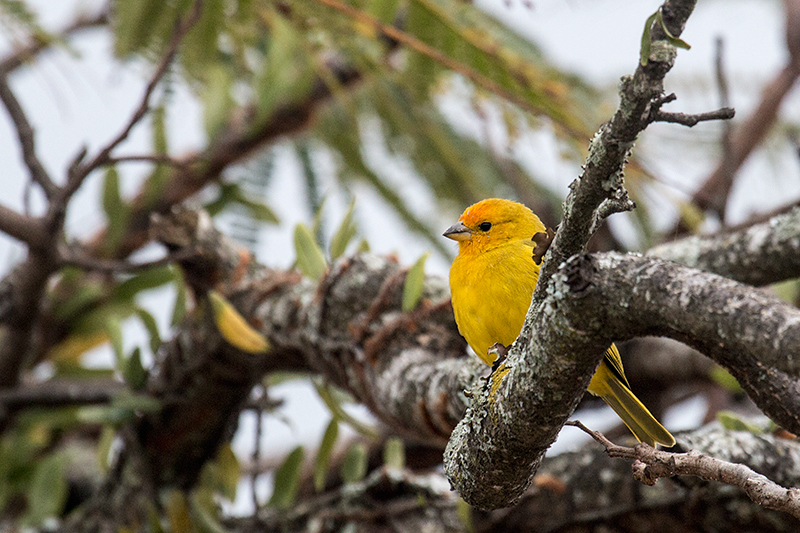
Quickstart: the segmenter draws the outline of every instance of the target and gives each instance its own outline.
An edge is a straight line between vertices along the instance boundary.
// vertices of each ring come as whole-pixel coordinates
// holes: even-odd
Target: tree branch
[[[800,206],[795,206],[789,212],[776,216],[770,220],[740,229],[724,231],[710,236],[693,236],[656,246],[647,251],[647,255],[681,263],[691,267],[721,275],[748,285],[761,286],[800,276],[800,239],[797,234],[797,229],[800,225]]]
[[[163,54],[146,88],[139,105],[119,134],[114,138],[90,161],[84,164],[75,164],[72,168],[66,185],[62,194],[66,200],[74,193],[88,174],[97,168],[107,163],[112,151],[127,138],[131,131],[147,113],[149,109],[150,98],[172,62],[184,37],[199,19],[202,13],[203,0],[195,0],[188,14],[182,19],[178,20]]]
[[[6,76],[13,71],[32,59],[55,43],[61,43],[76,33],[84,30],[106,25],[108,22],[108,12],[104,10],[92,16],[80,16],[54,36],[44,39],[34,35],[29,44],[21,48],[14,50],[11,54],[0,60],[0,77]]]
[[[41,187],[48,199],[56,194],[57,188],[47,171],[39,160],[36,153],[34,131],[16,97],[10,87],[6,75],[0,75],[0,98],[7,110],[16,131],[22,152],[24,162],[29,172],[31,179]]]
[[[582,175],[572,183],[565,204],[564,218],[544,259],[526,322],[507,359],[507,374],[501,374],[501,392],[491,395],[477,385],[473,389],[473,401],[466,415],[452,434],[445,453],[445,471],[454,487],[468,503],[484,509],[492,509],[513,504],[526,489],[546,450],[555,439],[563,424],[575,408],[611,339],[604,335],[572,338],[565,331],[567,319],[553,305],[556,287],[553,277],[561,264],[573,255],[583,251],[589,239],[598,208],[606,200],[624,197],[622,170],[636,137],[647,125],[651,107],[662,103],[663,79],[674,63],[677,53],[660,24],[653,24],[651,52],[646,65],[639,65],[634,75],[623,78],[619,106],[613,118],[592,139]],[[660,7],[665,28],[674,36],[679,36],[696,3],[692,0],[668,0]]]
[[[25,243],[34,249],[43,247],[48,242],[49,237],[40,219],[25,215],[19,213],[0,204],[0,231],[12,237]]]
[[[634,460],[633,467],[634,478],[646,485],[654,486],[659,478],[668,478],[680,475],[696,476],[709,481],[716,481],[741,488],[751,500],[765,507],[786,512],[800,519],[800,489],[783,487],[744,465],[731,463],[691,450],[687,453],[672,453],[658,450],[641,443],[632,448],[614,444],[601,433],[590,429],[578,421],[568,421],[565,425],[575,426],[588,434],[605,448],[610,457]]]

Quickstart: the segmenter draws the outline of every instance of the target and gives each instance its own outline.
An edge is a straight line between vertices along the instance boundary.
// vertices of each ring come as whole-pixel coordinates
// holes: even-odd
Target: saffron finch
[[[542,222],[530,209],[519,203],[502,199],[487,199],[468,207],[461,216],[458,222],[445,231],[445,236],[458,242],[459,252],[450,269],[450,284],[453,308],[458,329],[478,356],[487,364],[493,364],[494,355],[488,351],[496,342],[508,347],[514,342],[522,327],[538,279],[539,267],[533,260],[534,234],[546,231]],[[653,416],[631,391],[616,346],[611,344],[588,386],[589,392],[603,399],[619,416],[638,440],[653,446],[657,443],[667,446],[675,445],[674,438]]]

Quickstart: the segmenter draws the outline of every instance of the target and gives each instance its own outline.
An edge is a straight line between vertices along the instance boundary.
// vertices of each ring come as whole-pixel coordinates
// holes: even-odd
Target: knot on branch
[[[591,286],[596,269],[591,255],[587,253],[581,253],[568,259],[562,271],[565,277],[565,283],[568,287],[571,294],[579,297],[585,290]]]

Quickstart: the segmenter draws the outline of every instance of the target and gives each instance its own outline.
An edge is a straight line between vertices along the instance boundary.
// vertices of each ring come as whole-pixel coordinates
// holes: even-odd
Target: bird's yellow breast
[[[478,356],[487,364],[492,364],[494,356],[488,355],[488,349],[497,342],[507,346],[513,343],[522,327],[538,277],[539,268],[532,259],[532,246],[522,241],[514,241],[490,250],[473,253],[463,249],[453,262],[450,272],[450,282],[453,308],[458,329]]]

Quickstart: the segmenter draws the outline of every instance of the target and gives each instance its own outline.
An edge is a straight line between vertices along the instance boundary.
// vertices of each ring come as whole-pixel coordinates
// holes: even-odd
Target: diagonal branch
[[[581,337],[582,342],[565,337],[566,319],[553,305],[553,291],[557,290],[554,276],[563,262],[584,250],[591,235],[598,208],[603,202],[626,197],[621,174],[636,137],[647,125],[652,105],[660,105],[664,77],[673,65],[677,53],[664,30],[678,37],[695,5],[695,0],[667,0],[660,9],[664,26],[655,23],[652,29],[651,53],[645,66],[638,65],[634,75],[623,78],[618,109],[612,119],[592,139],[582,175],[572,183],[565,204],[564,219],[543,262],[527,319],[519,337],[510,351],[499,392],[490,396],[478,387],[473,389],[473,403],[451,436],[445,455],[445,471],[454,487],[468,503],[486,509],[508,506],[518,499],[527,487],[545,452],[579,402],[600,359],[611,339],[603,335]]]
[[[127,138],[131,131],[149,111],[150,99],[157,86],[167,71],[174,58],[183,39],[190,30],[199,19],[202,13],[203,0],[196,0],[186,18],[177,21],[165,51],[152,76],[146,87],[145,91],[138,106],[120,133],[114,138],[88,163],[75,165],[70,175],[63,194],[67,199],[79,187],[85,177],[95,169],[107,163],[112,151]]]
[[[0,75],[0,99],[8,112],[17,134],[25,165],[28,169],[31,179],[41,187],[48,199],[52,198],[56,194],[57,188],[49,174],[40,161],[37,155],[35,146],[34,131],[16,97],[10,87],[6,75]]]

